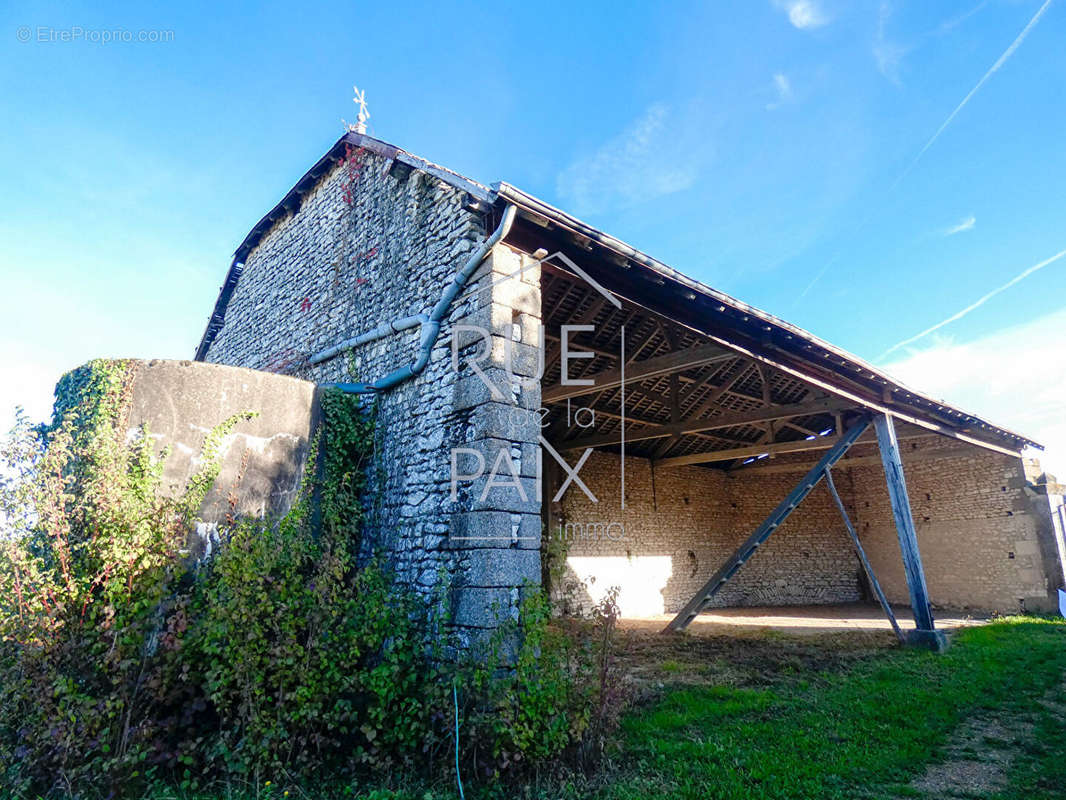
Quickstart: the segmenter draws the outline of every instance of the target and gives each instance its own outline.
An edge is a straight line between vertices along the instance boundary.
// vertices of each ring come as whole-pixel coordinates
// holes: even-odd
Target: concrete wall
[[[157,453],[170,449],[163,471],[163,490],[173,496],[183,495],[189,481],[203,466],[201,456],[206,436],[222,422],[241,412],[256,412],[256,418],[239,422],[220,444],[221,470],[200,511],[203,522],[192,541],[192,557],[199,557],[214,544],[216,527],[240,516],[284,515],[296,498],[304,473],[313,427],[315,386],[310,382],[253,370],[194,362],[154,360],[135,362],[128,421],[129,437],[139,436],[145,429],[154,442]]]
[[[516,352],[516,374],[532,375],[529,345],[537,340],[540,310],[539,271],[533,269],[516,279],[496,281],[521,265],[520,257],[499,245],[452,307],[424,373],[379,397],[375,407],[379,436],[368,502],[371,511],[364,541],[368,550],[384,551],[401,581],[425,594],[436,592],[442,573],[450,585],[458,624],[471,629],[493,627],[494,606],[513,614],[518,584],[539,582],[539,510],[533,477],[526,477],[527,497],[495,487],[483,501],[464,483],[451,493],[451,451],[455,448],[480,449],[491,467],[499,450],[515,454],[517,467],[526,476],[534,475],[540,389],[537,381],[513,381],[503,373],[506,339]],[[388,159],[365,150],[325,175],[296,214],[276,224],[249,255],[225,315],[225,323],[207,353],[207,361],[289,373],[317,382],[372,380],[415,360],[418,329],[383,339],[311,368],[304,363],[309,355],[396,317],[428,312],[450,280],[489,233],[484,217],[464,210],[464,191],[416,169],[400,179],[390,173]],[[489,344],[470,332],[461,336],[459,369],[452,367],[452,332],[458,324],[480,325],[493,333],[491,355],[480,365],[501,384],[505,401],[492,403],[489,391],[471,371],[466,356]]]
[[[678,611],[798,481],[805,468],[799,455],[769,461],[765,467],[729,473],[698,467],[653,470],[646,459],[626,459],[627,502],[624,512],[619,505],[620,461],[613,453],[595,453],[580,473],[600,502],[594,504],[578,489],[571,488],[554,510],[548,533],[567,542],[567,573],[554,595],[564,606],[583,611],[612,585],[620,585],[623,614],[644,616]],[[1008,611],[1049,609],[1063,575],[1046,496],[1026,482],[1022,461],[940,436],[902,442],[905,471],[931,600],[936,606]],[[869,597],[869,591],[838,512],[824,486],[818,486],[717,596],[711,606],[789,605],[852,602]],[[834,469],[835,481],[890,601],[907,605],[909,597],[882,469],[877,459],[875,445],[858,445],[848,455],[860,465]]]

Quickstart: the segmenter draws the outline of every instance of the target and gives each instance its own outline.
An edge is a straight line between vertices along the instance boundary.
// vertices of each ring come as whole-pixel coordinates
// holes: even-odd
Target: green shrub
[[[13,788],[37,791],[89,786],[105,792],[121,778],[139,777],[157,727],[157,692],[161,685],[159,638],[164,621],[180,598],[181,559],[188,523],[184,504],[158,495],[162,463],[153,463],[151,442],[146,434],[127,445],[123,428],[132,366],[125,362],[95,362],[67,376],[57,388],[56,420],[49,428],[32,428],[22,419],[4,458],[10,465],[2,496],[6,526],[0,549],[0,752]]]
[[[458,679],[468,692],[462,745],[466,761],[476,776],[488,778],[515,777],[553,761],[557,767],[596,767],[603,750],[605,737],[615,725],[623,701],[618,672],[613,660],[615,629],[618,613],[615,590],[594,608],[593,625],[574,622],[570,626],[552,618],[552,604],[546,592],[536,586],[525,589],[518,620],[502,626],[478,656],[458,667]]]
[[[381,768],[411,763],[419,748],[436,741],[426,704],[430,698],[432,664],[422,653],[426,608],[395,588],[378,562],[356,570],[352,544],[357,541],[358,496],[363,468],[347,459],[339,460],[327,449],[324,458],[326,475],[343,468],[343,480],[322,487],[321,530],[312,528],[308,490],[294,509],[275,525],[249,519],[238,524],[200,582],[195,605],[198,624],[191,632],[191,645],[205,668],[202,680],[208,699],[225,723],[212,752],[225,773],[243,775],[254,773],[308,775],[324,767],[349,775],[362,766]],[[342,442],[352,446],[350,425]],[[346,498],[338,508],[333,498]]]
[[[211,791],[214,786],[360,781],[372,774],[379,783],[394,775],[448,778],[456,760],[473,776],[493,777],[526,769],[567,754],[579,759],[603,728],[610,632],[602,641],[579,643],[552,622],[544,593],[528,591],[517,626],[502,631],[490,648],[456,660],[440,615],[441,599],[420,599],[395,584],[380,559],[358,565],[374,425],[355,397],[331,391],[323,397],[324,419],[299,499],[281,519],[240,520],[221,532],[222,545],[210,561],[196,566],[183,556],[191,523],[217,475],[223,437],[250,414],[235,415],[209,434],[203,446],[203,467],[179,498],[165,499],[158,491],[162,468],[146,432],[127,443],[126,423],[133,364],[95,361],[60,381],[54,424],[34,429],[22,416],[4,452],[0,500],[5,532],[0,537],[0,779],[11,796],[134,797],[156,784],[186,792]],[[462,709],[452,708],[453,689],[462,695]],[[456,712],[462,717],[458,741],[454,729]]]

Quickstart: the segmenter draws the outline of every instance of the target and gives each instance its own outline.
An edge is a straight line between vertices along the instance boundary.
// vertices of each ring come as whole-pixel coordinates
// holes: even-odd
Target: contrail
[[[793,302],[794,306],[808,294],[808,293],[819,281],[830,267],[837,261],[842,251],[838,250],[825,264],[822,268],[806,286]]]
[[[995,296],[1015,285],[1030,275],[1036,272],[1066,256],[1066,250],[1063,250],[1051,257],[1025,270],[1006,283],[988,293],[970,305],[944,320],[913,336],[897,343],[888,349],[875,359],[878,363],[893,352],[924,337],[933,332],[961,318],[982,305]]]
[[[1021,32],[1011,44],[951,113],[890,187],[890,191],[896,187],[908,174],[960,112],[995,72],[999,70],[1017,49],[1040,19],[1050,5],[1053,0],[1046,0],[1040,8]]]
[[[1046,0],[1022,31],[951,113],[925,144],[900,175],[895,179],[886,192],[890,194],[912,170],[959,113],[995,72],[1001,68],[1021,44],[1051,4],[1052,0]],[[798,296],[793,304],[797,304],[818,283],[825,273],[840,255],[838,251]],[[872,214],[872,210],[854,230],[859,231]]]

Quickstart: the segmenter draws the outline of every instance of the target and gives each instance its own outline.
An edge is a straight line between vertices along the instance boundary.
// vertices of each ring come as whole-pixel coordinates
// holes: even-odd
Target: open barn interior
[[[1047,597],[1044,548],[1027,517],[1020,452],[1028,440],[893,382],[867,364],[805,332],[709,289],[611,240],[605,242],[546,211],[543,217],[527,212],[508,242],[539,262],[544,351],[540,401],[546,410],[543,438],[569,465],[545,457],[543,516],[547,556],[555,560],[552,590],[563,608],[583,612],[616,587],[623,616],[679,615],[681,627],[706,608],[878,602],[919,605],[1016,610]],[[893,497],[893,468],[886,459],[895,459],[910,521],[900,521],[899,495]]]

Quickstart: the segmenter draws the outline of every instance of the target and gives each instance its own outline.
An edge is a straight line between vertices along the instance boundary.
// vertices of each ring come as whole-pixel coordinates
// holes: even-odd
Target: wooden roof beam
[[[830,448],[840,442],[840,436],[833,435],[809,440],[759,444],[747,447],[693,454],[662,459],[655,462],[656,467],[671,467],[723,461],[762,455],[803,452]]]
[[[637,430],[627,430],[625,438],[626,443],[680,435],[687,435],[717,429],[749,425],[793,417],[810,416],[855,408],[853,404],[831,399],[826,399],[806,403],[785,405],[757,409],[753,411],[725,414],[701,420],[690,419],[677,423],[670,423]],[[560,443],[559,450],[569,450],[618,445],[622,441],[620,432],[596,436],[591,436]]]
[[[735,358],[735,354],[717,345],[703,345],[633,363],[624,368],[609,370],[573,380],[591,381],[590,385],[567,385],[559,384],[542,390],[542,403],[547,404],[567,399],[596,393],[622,385],[623,379],[628,384],[702,366],[719,361]]]

